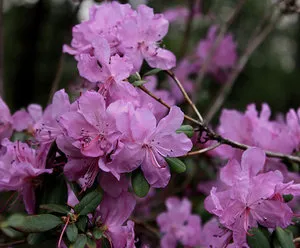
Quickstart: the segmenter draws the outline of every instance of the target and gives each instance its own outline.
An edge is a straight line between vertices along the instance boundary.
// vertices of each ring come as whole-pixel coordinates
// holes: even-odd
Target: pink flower
[[[38,141],[43,144],[47,144],[51,143],[56,140],[56,138],[63,134],[63,130],[58,122],[61,115],[65,113],[70,111],[71,106],[68,95],[66,94],[64,89],[56,92],[53,97],[52,104],[48,105],[43,114],[41,118],[40,118],[34,126],[35,130],[35,136]]]
[[[219,217],[220,223],[233,232],[233,239],[237,246],[241,247],[246,244],[246,235],[249,229],[261,225],[270,228],[280,227],[284,228],[291,224],[293,213],[289,206],[283,201],[282,194],[287,194],[300,195],[300,185],[290,182],[284,185],[282,174],[278,171],[272,171],[265,173],[259,173],[264,169],[265,159],[265,154],[260,148],[252,148],[244,152],[240,163],[234,159],[229,161],[225,167],[221,169],[220,178],[228,186],[227,190],[218,192],[214,186],[212,189],[210,195],[205,201],[205,207],[209,212],[214,214]]]
[[[183,114],[178,107],[172,107],[168,115],[160,120],[158,124],[153,114],[147,109],[136,109],[135,111],[131,105],[125,105],[121,102],[117,102],[113,107],[116,118],[116,124],[119,131],[123,134],[119,141],[117,150],[111,156],[112,161],[105,167],[109,171],[114,171],[118,173],[123,173],[133,171],[141,165],[141,167],[147,180],[152,187],[165,187],[170,179],[170,172],[164,157],[178,157],[187,153],[192,147],[192,142],[182,133],[177,135],[176,131],[183,122]],[[117,113],[118,109],[121,112]]]
[[[166,200],[167,212],[161,213],[157,218],[157,222],[160,228],[160,231],[165,234],[161,240],[161,248],[169,248],[176,247],[177,242],[181,242],[185,246],[195,246],[200,245],[201,241],[200,239],[201,233],[201,220],[199,216],[191,214],[191,203],[185,198],[181,201],[175,197],[171,197]]]
[[[168,112],[168,109],[160,103],[158,102],[147,94],[140,90],[139,89],[140,96],[140,100],[139,107],[144,108],[148,108],[155,116],[157,120],[161,120]],[[147,83],[144,85],[148,90],[171,106],[175,105],[175,100],[167,90],[157,89],[157,78],[154,76],[150,76],[145,78],[146,81],[147,79]]]
[[[13,119],[13,128],[17,131],[21,131],[26,130],[29,132],[34,133],[34,125],[42,118],[43,112],[42,108],[40,105],[36,104],[30,104],[27,109],[27,111],[23,109],[18,111],[14,113],[12,117]]]
[[[41,147],[38,151],[31,148],[26,144],[18,141],[14,142],[10,142],[7,138],[2,141],[2,146],[6,148],[6,152],[0,157],[0,191],[8,191],[12,190],[20,192],[22,194],[24,203],[27,211],[29,214],[33,214],[35,210],[35,194],[34,192],[35,186],[38,182],[38,176],[44,173],[52,173],[52,169],[45,169],[46,163],[46,158],[44,149],[48,150],[48,147]]]
[[[60,117],[59,122],[66,131],[68,136],[73,139],[72,145],[79,149],[84,156],[97,158],[112,150],[113,143],[116,139],[113,119],[106,111],[106,105],[103,96],[96,92],[87,91],[77,100],[78,110],[65,113]]]
[[[5,138],[9,138],[12,134],[13,130],[12,125],[13,127],[13,120],[11,116],[10,111],[8,107],[1,97],[0,98],[0,141]]]
[[[237,58],[236,43],[235,43],[231,34],[227,34],[222,40],[219,45],[215,52],[212,60],[209,67],[209,72],[218,78],[220,73],[227,70],[232,68],[236,62]],[[211,48],[215,42],[217,35],[217,26],[212,26],[209,30],[206,39],[200,41],[198,46],[197,53],[199,60],[201,66],[206,60]]]
[[[202,230],[201,240],[201,244],[205,247],[216,248],[224,247],[228,247],[227,245],[231,242],[232,238],[232,231],[224,227],[220,224],[216,218],[212,218],[212,219],[205,223]]]
[[[261,113],[259,114],[256,109],[254,104],[247,106],[247,110],[244,114],[234,110],[223,110],[220,119],[220,124],[217,131],[223,136],[232,140],[252,146],[259,147],[266,150],[290,154],[294,149],[296,145],[295,143],[295,139],[292,134],[290,129],[286,124],[275,121],[269,120],[271,114],[269,106],[267,104],[263,104]],[[239,157],[236,150],[228,146],[221,146],[215,150],[213,153],[225,158],[231,158],[237,155]]]
[[[154,14],[152,9],[144,5],[139,5],[137,11],[136,15],[124,20],[121,26],[120,31],[120,39],[122,42],[121,51],[126,54],[132,59],[135,70],[139,71],[144,58],[150,66],[154,68],[159,68],[164,70],[173,68],[176,63],[176,58],[173,53],[165,49],[160,48],[157,44],[167,34],[169,25],[168,21],[164,18],[162,14]]]
[[[108,239],[114,247],[119,247],[134,248],[134,224],[132,221],[127,221],[130,216],[134,208],[136,203],[134,198],[131,194],[127,192],[123,192],[118,198],[114,198],[108,195],[104,195],[103,199],[100,205],[97,209],[95,214],[96,224],[99,227],[104,230],[104,234]],[[123,225],[126,221],[128,225]]]

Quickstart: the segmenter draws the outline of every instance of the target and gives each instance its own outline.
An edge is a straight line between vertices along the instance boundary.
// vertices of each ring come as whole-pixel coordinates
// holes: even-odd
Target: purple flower
[[[66,94],[64,89],[56,92],[53,97],[52,104],[48,105],[43,114],[41,118],[40,118],[34,126],[35,130],[35,136],[38,141],[43,144],[47,144],[51,143],[56,140],[56,138],[63,134],[64,130],[61,127],[58,122],[61,115],[65,113],[70,111],[71,106],[68,95]]]
[[[171,197],[166,200],[167,212],[161,213],[157,218],[157,222],[160,228],[160,231],[165,234],[161,240],[161,248],[169,248],[176,247],[178,241],[185,246],[195,246],[200,245],[201,241],[200,239],[201,235],[201,220],[199,216],[191,214],[191,204],[185,197],[182,201],[175,197]]]
[[[231,34],[227,34],[221,41],[215,52],[212,60],[209,67],[209,72],[217,78],[219,78],[221,72],[232,68],[236,62],[237,58],[236,43],[235,43]],[[217,37],[217,26],[212,26],[209,30],[206,39],[200,41],[197,50],[197,57],[198,55],[200,66],[205,62],[212,47]]]
[[[270,171],[266,173],[260,173],[264,170],[265,158],[265,154],[260,148],[251,148],[244,152],[240,163],[233,159],[229,161],[225,167],[221,169],[220,177],[223,182],[228,186],[227,190],[218,192],[214,186],[212,189],[210,195],[205,201],[205,207],[209,212],[214,214],[219,217],[220,223],[233,232],[233,239],[237,246],[241,247],[246,244],[246,235],[251,228],[261,225],[270,228],[280,227],[284,228],[291,224],[293,213],[289,206],[283,201],[282,194],[288,194],[299,195],[300,191],[300,185],[290,182],[284,185],[282,174],[278,171]]]
[[[118,130],[123,134],[119,141],[117,150],[111,156],[111,163],[107,164],[106,168],[110,171],[115,171],[118,173],[123,173],[133,171],[141,165],[141,167],[147,180],[152,187],[165,187],[170,179],[170,172],[164,157],[178,157],[187,153],[192,147],[192,142],[187,138],[185,134],[177,134],[176,131],[183,122],[183,114],[178,107],[172,107],[168,115],[160,120],[158,124],[152,112],[147,109],[138,109],[134,110],[133,106],[128,104],[124,106],[123,102],[117,102],[111,106],[116,117],[116,123]]]
[[[27,109],[27,111],[23,109],[18,111],[14,113],[12,117],[13,119],[13,128],[17,131],[21,131],[26,130],[31,133],[34,133],[34,125],[42,118],[43,112],[42,108],[40,105],[36,104],[30,104]]]
[[[1,97],[0,98],[0,143],[3,138],[8,138],[12,135],[13,129],[13,120],[11,116],[10,111],[8,107]]]
[[[128,221],[128,219],[134,209],[136,203],[134,198],[129,192],[124,192],[116,198],[112,197],[108,195],[104,195],[103,199],[100,205],[97,209],[95,213],[96,225],[103,230],[105,235],[114,247],[119,247],[134,248],[134,224],[132,221]],[[128,225],[123,225],[126,221]]]
[[[11,190],[20,192],[22,194],[24,203],[27,211],[29,214],[33,214],[35,211],[35,195],[34,191],[35,187],[39,182],[38,180],[38,176],[44,173],[52,173],[52,169],[45,169],[46,163],[46,158],[44,149],[48,150],[48,146],[42,146],[39,150],[35,150],[31,148],[26,144],[18,141],[14,142],[10,142],[7,138],[2,141],[2,146],[5,147],[6,151],[0,158],[0,191],[11,191]]]

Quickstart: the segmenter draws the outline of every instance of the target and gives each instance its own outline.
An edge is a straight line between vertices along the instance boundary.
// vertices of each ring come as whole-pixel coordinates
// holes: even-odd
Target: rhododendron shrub
[[[189,11],[193,11],[197,21],[204,19],[198,0],[192,9],[178,7],[159,14],[146,5],[140,4],[134,9],[129,5],[113,1],[93,5],[90,9],[89,18],[73,27],[71,45],[63,45],[63,52],[75,58],[80,77],[84,79],[84,84],[75,97],[64,89],[59,90],[53,94],[52,101],[43,109],[39,104],[32,104],[13,113],[0,97],[0,193],[4,195],[0,210],[0,242],[5,241],[4,247],[24,243],[38,246],[47,245],[61,247],[106,247],[119,248],[152,247],[172,248],[181,247],[207,247],[212,248],[235,247],[294,247],[300,230],[298,226],[300,185],[299,170],[300,119],[299,110],[292,109],[276,118],[271,117],[271,107],[264,103],[259,112],[254,103],[249,104],[245,112],[222,108],[218,126],[210,125],[192,100],[201,88],[201,81],[204,77],[217,82],[218,87],[224,87],[219,102],[226,98],[225,94],[234,81],[236,72],[242,69],[245,58],[237,53],[238,43],[234,34],[226,31],[220,23],[212,22],[204,36],[176,63],[176,56],[163,41],[169,30],[169,20],[175,26],[190,18]]]

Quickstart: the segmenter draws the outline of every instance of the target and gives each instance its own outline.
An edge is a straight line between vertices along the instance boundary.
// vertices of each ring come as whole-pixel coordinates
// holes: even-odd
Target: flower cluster
[[[144,58],[152,68],[169,69],[175,66],[176,60],[175,56],[169,51],[159,47],[159,43],[167,33],[169,24],[162,14],[154,14],[152,9],[144,5],[139,5],[137,11],[133,10],[129,4],[120,4],[116,2],[100,4],[99,6],[95,5],[90,9],[90,16],[89,20],[77,25],[73,29],[73,39],[70,47],[64,45],[64,51],[75,56],[75,58],[78,62],[78,69],[81,76],[92,82],[100,82],[110,84],[114,81],[118,83],[132,74],[140,70]]]
[[[220,170],[220,177],[222,182],[226,184],[227,189],[219,191],[217,187],[213,187],[209,195],[205,201],[205,208],[211,213],[217,216],[222,225],[230,231],[224,232],[220,239],[226,242],[232,240],[222,236],[231,232],[235,247],[248,247],[246,237],[250,229],[259,225],[269,228],[273,228],[280,227],[284,228],[290,225],[292,221],[293,212],[284,200],[283,195],[289,195],[298,196],[300,193],[300,184],[294,184],[293,181],[287,183],[283,183],[284,178],[280,171],[274,171],[264,172],[265,160],[265,154],[260,148],[251,148],[243,153],[240,164],[235,158],[231,160]],[[211,244],[213,248],[216,245]],[[222,246],[226,246],[225,242]]]
[[[181,201],[176,197],[172,197],[167,199],[166,204],[168,211],[160,214],[157,218],[157,222],[160,228],[160,231],[165,234],[161,240],[161,248],[172,248],[177,246],[177,242],[180,242],[182,245],[192,247],[199,246],[201,243],[201,220],[199,216],[191,214],[191,204],[186,198]]]

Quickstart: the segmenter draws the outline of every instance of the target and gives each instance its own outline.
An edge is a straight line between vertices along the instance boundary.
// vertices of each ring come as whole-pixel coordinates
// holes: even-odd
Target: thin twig
[[[195,0],[189,0],[189,15],[186,22],[186,28],[184,32],[183,39],[181,46],[180,53],[179,53],[181,58],[184,57],[188,49],[189,42],[192,28],[192,25],[195,14],[194,5],[195,7]]]
[[[300,237],[298,237],[294,239],[293,242],[294,243],[300,243]]]
[[[24,239],[22,240],[20,240],[7,243],[3,244],[0,244],[0,247],[11,247],[11,246],[25,243],[27,241]]]
[[[133,217],[131,217],[131,220],[136,224],[144,227],[144,228],[148,230],[156,236],[156,237],[160,238],[160,235],[159,230],[158,230],[155,228],[149,225],[143,221],[140,220]]]
[[[200,72],[196,80],[195,90],[193,95],[192,96],[193,101],[197,103],[197,93],[201,91],[202,86],[204,77],[205,76],[214,56],[216,51],[224,37],[228,29],[238,15],[238,14],[247,0],[241,0],[233,11],[229,18],[221,28],[219,33],[214,43],[211,47],[208,52],[208,54],[202,66],[201,67]]]
[[[0,0],[0,97],[4,98],[5,91],[4,90],[4,28],[3,11],[3,0]]]
[[[202,150],[194,151],[190,152],[185,155],[185,157],[190,156],[192,156],[202,154],[207,152],[213,150],[221,145],[221,143],[219,142],[209,147],[201,149]]]
[[[166,108],[171,109],[171,106],[164,101],[160,98],[156,96],[150,91],[145,87],[143,86],[139,86],[139,88],[151,97],[166,107]],[[184,117],[185,119],[190,121],[194,123],[194,124],[201,125],[201,122],[198,121],[191,117],[187,115],[184,115]]]
[[[193,102],[188,95],[180,81],[178,79],[172,71],[168,70],[164,71],[170,76],[177,85],[182,93],[184,97],[188,103],[192,108],[196,114],[199,119],[202,124],[203,122],[203,118],[200,113],[199,111]]]
[[[205,119],[207,123],[209,123],[222,106],[224,102],[228,96],[231,91],[234,84],[237,78],[241,72],[244,68],[250,57],[257,48],[266,38],[271,32],[279,20],[281,16],[282,15],[278,15],[276,19],[272,22],[270,22],[260,34],[252,40],[249,43],[244,53],[240,58],[234,68],[227,81],[220,90],[215,99],[208,112],[205,116]]]

